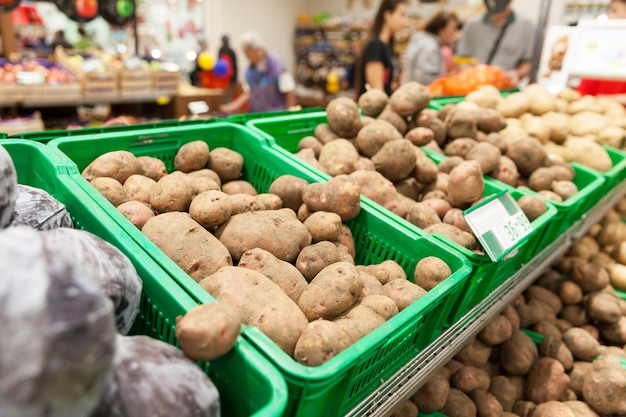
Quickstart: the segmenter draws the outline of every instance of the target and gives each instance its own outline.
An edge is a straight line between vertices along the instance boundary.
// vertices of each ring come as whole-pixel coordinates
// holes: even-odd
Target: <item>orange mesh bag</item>
[[[506,73],[499,67],[495,66],[481,64],[476,66],[470,67],[462,70],[455,75],[439,78],[428,86],[431,96],[454,95],[466,95],[484,85],[492,85],[500,89],[506,89],[514,87]]]

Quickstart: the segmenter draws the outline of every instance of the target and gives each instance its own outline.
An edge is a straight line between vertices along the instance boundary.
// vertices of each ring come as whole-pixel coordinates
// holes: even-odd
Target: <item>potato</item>
[[[370,158],[378,152],[386,142],[398,139],[402,139],[402,135],[398,131],[391,123],[379,119],[362,128],[356,136],[356,144],[360,153],[366,157]]]
[[[461,157],[465,159],[467,154],[479,143],[475,139],[471,138],[464,137],[460,137],[455,139],[451,141],[446,145],[444,149],[444,153],[449,156],[457,156]]]
[[[423,258],[417,263],[414,274],[414,282],[427,291],[431,290],[434,287],[452,274],[450,267],[442,260],[434,256],[430,256]]]
[[[552,191],[546,190],[542,190],[538,192],[539,195],[553,202],[561,203],[563,201],[562,197]]]
[[[351,345],[349,334],[335,323],[331,321],[320,319],[309,323],[301,335],[296,344],[294,354],[294,359],[301,364],[308,366],[318,366],[326,362]]]
[[[622,291],[626,291],[626,266],[620,263],[616,263],[611,265],[607,266],[607,269],[609,273],[610,281],[611,285],[616,289]]]
[[[303,223],[308,229],[314,243],[326,240],[329,241],[336,241],[339,237],[341,233],[341,227],[342,223],[341,218],[338,214],[324,211],[319,211],[311,214]]]
[[[443,408],[446,402],[450,388],[450,384],[444,370],[440,369],[431,376],[415,393],[411,398],[421,412],[430,413],[437,411]]]
[[[260,248],[254,248],[244,252],[237,266],[239,267],[250,269],[258,272],[264,275],[281,288],[287,296],[297,303],[302,293],[308,284],[306,280],[297,268],[288,262],[282,261],[269,252]]]
[[[216,172],[219,176],[222,182],[237,180],[241,175],[244,164],[243,156],[237,152],[227,148],[222,147],[218,147],[210,150],[210,158],[206,167]]]
[[[567,406],[573,413],[573,417],[599,417],[599,415],[593,411],[593,409],[586,403],[582,401],[564,401],[563,404]]]
[[[434,234],[436,233],[468,249],[473,250],[477,248],[478,243],[476,239],[472,234],[463,231],[459,229],[452,225],[443,223],[434,224],[424,229],[425,233]]]
[[[314,153],[316,158],[319,158],[319,155],[323,146],[323,145],[318,139],[313,136],[307,136],[303,138],[298,142],[298,150],[300,150],[308,148],[312,149]]]
[[[302,194],[309,184],[306,180],[290,175],[283,175],[276,178],[270,185],[268,192],[269,193],[277,195],[281,198],[283,207],[292,209],[295,212],[297,212],[302,203]]]
[[[198,140],[186,143],[179,148],[174,158],[174,165],[177,170],[185,173],[204,168],[209,160],[209,147],[207,143],[201,140]]]
[[[231,216],[247,212],[260,211],[265,209],[258,200],[257,197],[246,193],[235,193],[237,194],[228,195],[230,199],[232,205]]]
[[[562,333],[560,329],[553,321],[548,319],[545,319],[538,322],[531,326],[530,325],[530,330],[545,336],[551,336],[560,340],[562,337]],[[548,354],[543,356],[549,356]]]
[[[351,342],[354,343],[381,325],[387,320],[395,315],[398,311],[396,306],[392,300],[385,296],[379,295],[370,295],[359,300],[355,305],[333,321],[346,331],[350,336]]]
[[[139,174],[149,178],[156,182],[167,174],[167,170],[165,166],[164,162],[157,158],[152,157],[148,156],[141,156],[136,158],[136,160],[139,164],[141,168]]]
[[[332,178],[327,183],[315,183],[308,185],[302,194],[303,202],[314,211],[327,211],[336,213],[340,215],[342,221],[347,221],[356,217],[360,211],[360,195],[361,189],[359,184],[353,177],[345,175],[340,175]]]
[[[223,266],[232,266],[232,259],[226,247],[215,237],[190,217],[187,213],[172,212],[158,215],[147,221],[142,229],[142,233],[197,282],[215,272]]]
[[[467,366],[482,367],[487,363],[492,352],[492,347],[486,344],[477,338],[472,338],[455,356],[454,358],[460,361]]]
[[[477,123],[472,111],[455,108],[447,114],[445,119],[446,129],[448,139],[467,138],[475,139],[477,136]]]
[[[390,105],[387,106],[379,116],[376,121],[385,121],[391,124],[399,133],[401,137],[406,133],[408,129],[408,125],[405,118],[401,116],[396,112],[392,110]]]
[[[360,170],[364,170],[375,171],[375,166],[373,162],[368,158],[363,157],[359,157],[358,161],[355,163],[354,168],[355,166],[355,171]]]
[[[413,81],[402,85],[393,92],[389,99],[389,102],[391,109],[400,115],[406,117],[417,113],[426,108],[430,101],[430,95],[428,89],[423,85],[417,82]]]
[[[591,293],[585,297],[584,304],[585,308],[590,319],[597,322],[606,323],[617,323],[623,315],[620,301],[622,301],[620,298],[613,294],[601,291],[597,292]]]
[[[465,101],[473,102],[483,108],[495,109],[502,98],[498,89],[490,85],[486,85],[478,88],[478,89],[471,92],[465,96]]]
[[[216,182],[212,179],[207,177],[191,177],[187,176],[186,179],[192,191],[192,199],[198,195],[204,192],[214,190],[221,191],[221,186]]]
[[[565,153],[564,157],[567,162],[578,162],[591,168],[604,172],[608,171],[613,167],[612,162],[605,148],[601,145],[591,140],[585,139],[581,139],[569,138],[565,143]]]
[[[520,417],[531,417],[537,405],[531,401],[519,400],[514,404],[512,411],[513,414]]]
[[[140,230],[141,230],[147,221],[153,217],[154,217],[154,213],[151,207],[144,203],[139,201],[127,201],[117,206],[117,210],[121,212],[130,222]]]
[[[456,207],[465,208],[479,200],[483,197],[484,191],[484,180],[480,163],[476,161],[465,161],[457,166],[450,172],[448,180],[448,186],[447,193],[451,204]]]
[[[530,417],[551,417],[555,416],[564,417],[576,417],[573,411],[565,404],[556,400],[541,403],[536,406],[530,415]]]
[[[424,186],[418,182],[415,178],[410,177],[395,183],[394,186],[397,192],[413,200],[418,200],[420,196],[420,193]]]
[[[547,125],[549,129],[549,139],[554,142],[558,143],[562,143],[566,140],[569,133],[569,117],[566,113],[552,112],[548,112],[541,117],[545,125]]]
[[[571,370],[569,374],[570,378],[570,388],[574,390],[574,391],[580,399],[582,396],[582,389],[585,376],[589,373],[591,366],[591,362],[583,361],[575,361]]]
[[[460,156],[451,156],[439,162],[438,168],[439,172],[446,173],[450,173],[452,169],[459,165],[460,164],[464,161],[464,158]]]
[[[193,360],[210,361],[225,355],[234,345],[241,330],[241,321],[238,311],[230,305],[221,303],[199,305],[192,309],[183,316],[176,317],[176,329],[175,336],[186,356]]]
[[[536,139],[530,137],[525,139],[521,139],[513,142],[508,145],[507,156],[514,161],[517,166],[519,173],[527,177],[529,177],[534,171],[543,166],[546,166],[548,157],[540,142]]]
[[[332,131],[342,138],[351,138],[356,136],[361,126],[359,111],[357,105],[352,99],[345,97],[339,97],[330,101],[326,108],[328,123]]]
[[[378,89],[370,89],[364,93],[359,96],[358,101],[358,105],[364,115],[373,117],[377,117],[384,109],[388,102],[388,98],[387,94],[383,91]]]
[[[363,283],[362,296],[363,297],[370,295],[385,295],[385,292],[383,286],[377,278],[370,274],[362,270],[358,270],[360,276]]]
[[[563,309],[558,317],[570,323],[571,326],[581,326],[588,322],[588,318],[585,310],[579,305],[566,305]]]
[[[314,130],[314,136],[323,144],[327,143],[340,137],[334,132],[332,130],[329,125],[325,123],[321,123],[316,126]]]
[[[491,346],[499,345],[509,339],[513,333],[513,327],[507,317],[501,315],[497,315],[487,323],[486,327],[478,334],[478,338],[482,341]]]
[[[242,254],[247,250],[257,247],[267,250],[280,259],[290,262],[294,261],[302,249],[311,243],[311,236],[307,229],[297,218],[294,212],[288,209],[272,210],[246,212],[231,216],[228,221],[220,226],[215,233],[220,240],[229,250],[235,261],[239,261]]]
[[[290,299],[280,288],[261,273],[249,269],[230,266],[225,266],[200,281],[200,286],[208,292],[219,302],[232,306],[239,312],[242,322],[247,325],[256,326],[290,356],[293,356],[295,346],[302,333],[308,325],[308,321],[295,302]]]
[[[346,262],[336,262],[322,269],[305,289],[297,303],[309,321],[312,321],[320,318],[329,319],[333,319],[351,307],[360,298],[363,285],[361,279],[354,265]]]
[[[355,245],[353,236],[351,231],[348,226],[341,224],[341,231],[339,236],[337,242],[345,247],[346,247],[348,253],[354,258],[356,254],[355,253]]]
[[[532,285],[528,287],[524,293],[525,296],[528,301],[535,299],[546,305],[552,309],[556,315],[559,313],[563,307],[562,302],[557,295],[553,292],[547,289],[537,285]]]
[[[547,205],[544,199],[536,196],[530,195],[526,195],[521,197],[518,201],[519,206],[527,217],[530,222],[534,221],[547,211]]]
[[[436,212],[437,216],[441,219],[449,212],[453,209],[450,204],[447,200],[439,198],[429,198],[427,199],[423,199],[423,203],[431,207]]]
[[[109,177],[98,177],[91,180],[90,184],[112,204],[116,207],[125,202],[129,200],[123,186],[120,182],[113,178]]]
[[[582,390],[584,399],[594,410],[600,414],[613,414],[622,415],[626,414],[626,371],[615,356],[609,355],[596,360],[591,366],[590,371],[585,375]]]
[[[539,356],[537,347],[530,337],[520,330],[512,334],[511,338],[503,343],[500,351],[502,366],[505,371],[511,375],[526,375],[529,371]]]
[[[572,135],[580,137],[587,135],[595,135],[607,126],[610,120],[605,116],[594,111],[582,111],[572,115],[569,119],[569,130]]]
[[[415,169],[416,163],[416,159],[413,152],[414,145],[409,140],[403,139],[399,139],[386,142],[375,155],[371,157],[377,171],[387,178],[392,181],[399,181],[407,177]]]
[[[437,213],[429,204],[423,203],[418,202],[413,205],[410,210],[407,214],[406,219],[411,223],[422,229],[425,229],[432,225],[436,224],[441,223],[441,219],[439,217]]]
[[[535,191],[548,190],[552,190],[552,185],[557,179],[557,171],[551,167],[540,167],[533,172],[529,177],[528,182],[530,188]]]
[[[304,148],[293,155],[297,158],[300,159],[304,162],[316,169],[320,170],[320,171],[324,172],[327,170],[317,161],[314,151],[310,148]]]
[[[578,188],[573,182],[569,181],[554,181],[552,184],[552,190],[561,197],[564,201],[572,197],[578,193]]]
[[[568,386],[570,381],[569,377],[566,373],[562,364],[557,359],[546,357],[540,357],[533,365],[528,374],[525,392],[527,398],[532,401],[538,404],[550,401],[558,401],[561,396]]]
[[[476,406],[478,416],[501,416],[504,411],[502,406],[494,396],[485,389],[476,389],[469,394],[472,400]]]
[[[572,268],[569,272],[569,276],[571,280],[578,284],[585,294],[586,293],[601,290],[609,284],[610,280],[608,272],[604,267],[594,264],[578,260],[572,264]]]
[[[504,411],[511,411],[515,402],[521,398],[521,392],[519,395],[515,386],[509,377],[503,375],[499,375],[492,378],[489,389],[489,393],[493,395],[498,401],[501,404]]]
[[[212,180],[216,183],[217,183],[219,187],[221,187],[222,181],[219,176],[216,172],[212,170],[207,168],[203,168],[203,169],[198,170],[187,173],[187,178],[207,178]]]
[[[577,327],[574,327],[563,333],[563,341],[572,353],[575,358],[584,361],[592,361],[600,352],[600,343],[595,339],[586,331]]]
[[[178,174],[170,174],[160,179],[152,188],[150,196],[150,204],[157,212],[161,213],[177,211],[187,211],[191,202],[193,191],[182,173]]]
[[[133,174],[124,182],[123,187],[128,200],[139,201],[149,204],[150,202],[150,194],[152,189],[157,182],[143,175]]]
[[[417,127],[410,130],[406,133],[405,138],[409,140],[413,145],[418,146],[423,146],[434,140],[435,136],[433,130],[427,127]]]
[[[487,390],[490,384],[490,376],[482,369],[470,366],[463,366],[451,375],[451,385],[456,388],[467,394],[477,389]]]
[[[512,186],[517,186],[519,178],[519,173],[516,165],[509,157],[505,156],[500,156],[498,166],[490,175],[497,180],[498,180]]]
[[[82,172],[82,176],[89,182],[98,177],[107,177],[112,178],[123,184],[127,178],[134,174],[142,174],[142,167],[133,154],[127,151],[112,151],[101,155],[89,164]]]
[[[565,370],[568,371],[572,369],[574,361],[573,354],[562,341],[560,334],[555,337],[549,335],[543,338],[539,346],[539,351],[541,356],[553,358],[560,362]]]
[[[425,157],[416,157],[415,168],[413,175],[417,180],[419,182],[423,184],[429,184],[436,181],[438,173],[438,168],[435,162],[428,157],[424,156]]]
[[[618,126],[608,126],[599,131],[596,136],[596,141],[600,144],[610,146],[621,150],[624,146],[625,133],[623,128]]]
[[[515,118],[519,117],[530,110],[530,96],[523,92],[517,92],[509,95],[501,100],[498,104],[497,110],[506,118]]]
[[[334,243],[327,241],[322,241],[303,248],[298,255],[295,264],[296,267],[308,282],[314,279],[318,273],[328,266],[341,261],[341,256]]]
[[[257,192],[253,185],[247,181],[241,180],[234,180],[223,183],[221,188],[223,192],[229,195],[240,194],[248,194],[253,196],[257,196]]]
[[[389,282],[384,285],[384,294],[392,300],[393,300],[397,307],[398,311],[401,311],[421,297],[426,294],[426,290],[419,286],[405,279],[397,279]]]
[[[583,299],[583,293],[579,285],[574,282],[570,280],[563,280],[560,285],[558,291],[559,296],[564,304],[568,305],[580,303]]]
[[[513,305],[508,305],[503,311],[502,309],[501,315],[505,316],[509,321],[514,332],[520,329],[521,325],[520,324],[520,319],[518,314],[517,311]]]
[[[255,196],[255,200],[261,208],[263,210],[278,210],[284,207],[283,206],[282,200],[278,195],[267,193],[262,193]]]
[[[482,174],[489,174],[496,170],[499,167],[501,154],[500,150],[496,146],[482,141],[475,146],[466,154],[465,158],[468,160],[474,160],[479,162],[481,167]]]
[[[443,414],[450,417],[475,417],[477,414],[477,410],[475,405],[471,399],[463,392],[455,388],[451,388],[448,397],[444,406],[440,411]]]
[[[212,190],[200,194],[193,199],[189,208],[189,214],[194,220],[209,230],[211,230],[227,221],[231,216],[233,204],[229,195],[217,190]]]
[[[326,172],[332,176],[343,174],[348,174],[354,171],[356,162],[359,160],[359,153],[352,143],[345,139],[337,139],[322,146],[318,160],[321,165],[324,166]]]
[[[378,264],[366,265],[361,265],[357,266],[357,270],[369,273],[377,278],[382,285],[395,280],[406,280],[407,278],[405,271],[395,260],[386,260]]]
[[[397,407],[391,417],[418,417],[418,408],[412,401],[408,400],[403,403],[398,409]]]
[[[600,332],[603,339],[612,344],[618,344],[622,345],[626,344],[626,316],[622,316],[617,323],[598,323],[598,328]]]

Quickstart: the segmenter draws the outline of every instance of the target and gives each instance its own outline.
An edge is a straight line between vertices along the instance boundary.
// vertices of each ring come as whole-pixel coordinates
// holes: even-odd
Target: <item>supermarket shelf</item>
[[[626,181],[623,181],[592,208],[588,213],[517,272],[450,328],[446,330],[433,342],[387,380],[382,382],[381,386],[346,415],[351,417],[362,416],[389,416],[400,405],[411,397],[431,376],[451,359],[475,336],[485,327],[487,323],[520,295],[557,259],[566,252],[573,243],[587,232],[589,228],[601,220],[604,215],[626,194]]]
[[[19,105],[26,108],[45,107],[77,106],[84,104],[113,104],[143,102],[155,102],[160,98],[166,97],[168,101],[172,99],[173,94],[153,91],[139,91],[131,95],[127,93],[124,95],[118,92],[112,95],[107,95],[101,99],[86,99],[83,97],[47,97],[32,99],[23,99],[15,102],[11,105]],[[5,102],[4,106],[10,105]]]

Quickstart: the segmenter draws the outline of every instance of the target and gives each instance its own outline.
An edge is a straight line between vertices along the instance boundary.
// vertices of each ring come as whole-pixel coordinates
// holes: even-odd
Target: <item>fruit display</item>
[[[29,81],[21,81],[26,73],[32,77],[33,73],[40,76],[36,78],[31,78],[40,85],[45,84],[53,85],[75,83],[77,82],[70,72],[47,59],[31,59],[33,60],[11,61],[4,61],[0,62],[0,79],[3,84],[16,84]]]

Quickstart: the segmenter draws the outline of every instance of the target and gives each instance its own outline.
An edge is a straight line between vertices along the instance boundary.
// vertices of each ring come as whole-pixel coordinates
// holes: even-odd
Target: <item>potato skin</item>
[[[142,232],[179,266],[195,280],[198,281],[215,272],[223,266],[232,266],[232,259],[227,249],[219,240],[190,217],[187,213],[172,212],[160,214],[149,220],[142,228]]]
[[[362,298],[343,314],[333,320],[350,335],[351,342],[354,343],[364,336],[374,330],[398,312],[397,308],[394,302],[386,296],[380,295],[371,295]]]
[[[325,183],[314,183],[309,185],[302,194],[302,200],[313,211],[325,211],[337,213],[343,221],[351,220],[357,216],[360,211],[360,193],[361,189],[359,184],[353,177],[346,175],[339,175],[331,179]]]
[[[414,275],[414,282],[421,287],[428,291],[447,278],[452,274],[450,267],[442,260],[434,256],[430,256],[422,259],[417,263]]]
[[[128,200],[125,190],[122,184],[114,178],[108,177],[96,177],[89,183],[112,204],[116,207]]]
[[[569,384],[570,380],[562,364],[554,358],[542,357],[537,360],[533,365],[528,374],[525,392],[527,398],[537,404],[543,403],[549,401],[558,401],[561,396]]]
[[[220,302],[230,305],[238,311],[244,324],[256,326],[289,355],[293,357],[295,346],[303,331],[308,326],[308,321],[298,307],[280,288],[261,273],[249,269],[230,266],[225,266],[204,279],[198,284]]]
[[[475,417],[477,414],[477,410],[475,405],[471,399],[463,392],[455,388],[451,388],[444,407],[439,411],[449,417]]]
[[[376,117],[380,114],[387,104],[388,102],[388,97],[386,93],[381,90],[375,89],[371,89],[360,95],[357,102],[362,111],[363,114],[367,116]]]
[[[176,317],[176,330],[175,335],[185,355],[193,360],[211,361],[224,355],[234,346],[241,329],[241,321],[238,311],[230,305],[220,303],[199,305],[182,316]]]
[[[156,181],[142,175],[133,174],[124,182],[123,187],[129,201],[140,201],[149,204],[150,202],[150,195],[152,188],[156,185]]]
[[[193,199],[189,208],[189,213],[192,218],[207,229],[210,230],[226,222],[231,215],[233,206],[230,196],[220,191],[212,190],[200,194]]]
[[[359,111],[357,105],[352,99],[345,97],[339,97],[330,101],[326,108],[328,123],[332,131],[336,133],[339,137],[346,138],[352,138],[356,136],[361,126]]]
[[[504,370],[511,375],[524,375],[528,373],[539,356],[537,347],[530,337],[520,330],[518,330],[506,341],[502,344],[501,353],[501,359]]]
[[[148,156],[141,156],[136,158],[141,168],[140,174],[153,180],[156,182],[157,181],[164,176],[167,175],[167,170],[165,166],[164,162],[157,158],[152,157]]]
[[[277,195],[281,198],[284,208],[289,208],[296,212],[302,204],[302,194],[309,184],[306,180],[290,175],[282,175],[275,179],[271,184],[269,188],[268,193]]]
[[[294,359],[303,365],[312,366],[318,366],[326,362],[348,347],[351,343],[350,338],[346,331],[332,321],[320,319],[309,323],[296,343],[294,354]]]
[[[192,197],[192,189],[188,184],[183,174],[170,174],[160,179],[152,189],[150,196],[150,204],[157,212],[161,213],[178,211],[180,212],[188,210]]]
[[[430,413],[437,411],[443,408],[446,402],[450,388],[450,384],[444,369],[438,371],[423,385],[416,392],[410,399],[417,405],[419,410],[423,412]]]
[[[291,264],[277,258],[269,252],[260,248],[254,248],[244,252],[237,266],[239,267],[250,269],[261,273],[281,288],[293,301],[297,303],[302,293],[308,284],[298,269]]]
[[[200,140],[199,140],[186,143],[179,148],[174,159],[174,165],[178,171],[187,173],[188,172],[204,168],[209,159],[209,147],[207,143]]]
[[[243,157],[239,153],[227,148],[221,147],[211,149],[209,160],[206,167],[214,171],[215,171],[223,182],[226,182],[238,179],[241,175],[244,164]]]
[[[118,210],[134,225],[140,230],[141,230],[147,221],[153,217],[154,217],[154,213],[151,207],[144,203],[139,201],[127,201],[117,206],[117,210]]]
[[[346,262],[337,262],[328,266],[321,270],[304,290],[297,304],[310,322],[320,318],[331,320],[347,310],[358,300],[362,292],[363,284],[361,279],[354,265]]]
[[[295,264],[296,267],[308,282],[312,281],[318,273],[331,264],[342,261],[341,255],[334,243],[327,241],[322,241],[317,243],[304,247],[297,256]]]
[[[249,182],[242,180],[233,180],[231,181],[227,181],[222,184],[222,191],[227,194],[231,195],[238,194],[248,194],[254,196],[258,195],[256,189]]]
[[[417,285],[412,282],[405,279],[397,279],[387,283],[383,286],[385,295],[394,301],[399,311],[401,311],[421,297],[426,294],[426,290]]]
[[[402,268],[396,261],[390,260],[385,260],[379,264],[365,265],[361,265],[357,266],[357,270],[366,272],[376,277],[380,283],[384,285],[394,280],[399,279],[407,280],[406,272]]]
[[[229,250],[234,260],[238,262],[245,251],[257,247],[267,250],[278,258],[288,262],[294,261],[302,249],[311,243],[311,236],[307,229],[297,218],[294,212],[288,209],[266,210],[241,213],[230,217],[228,221],[220,226],[216,232],[216,236]]]
[[[336,213],[321,211],[312,213],[303,223],[309,231],[313,242],[317,242],[326,240],[329,241],[334,241],[338,240],[342,230],[341,228],[342,224],[341,217]]]
[[[94,160],[83,170],[82,175],[89,182],[98,177],[108,177],[116,179],[122,185],[130,175],[142,173],[142,167],[133,154],[127,151],[112,151],[101,155]]]

